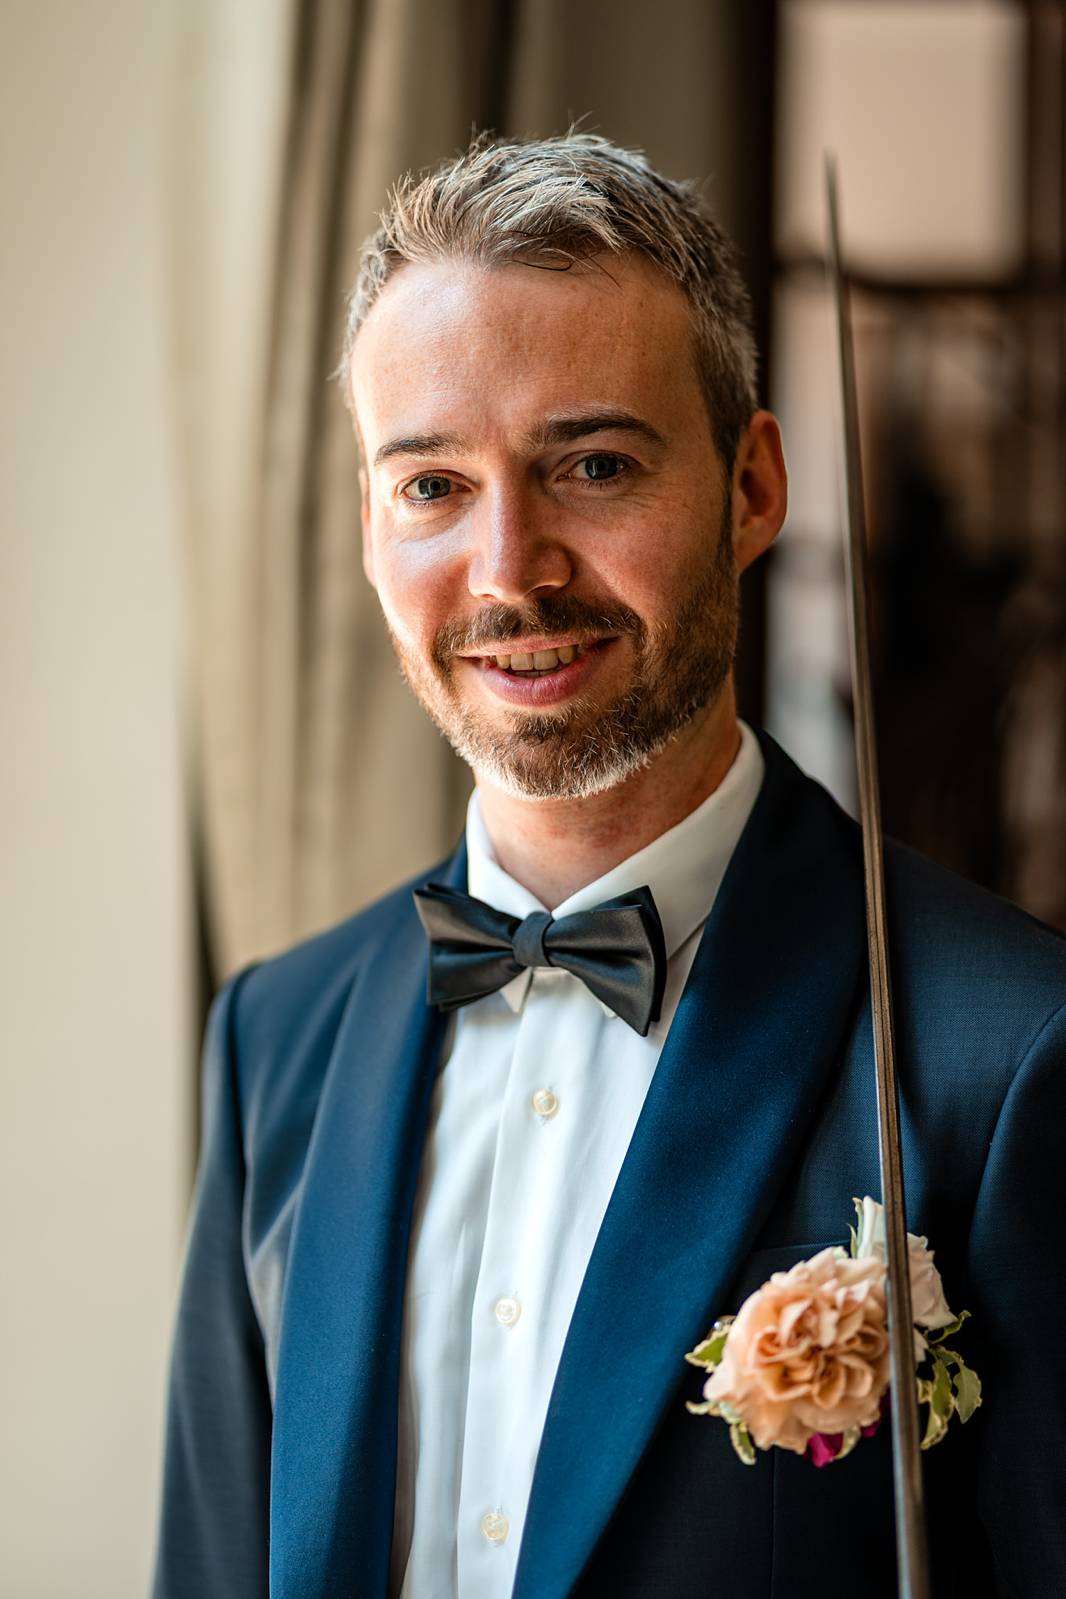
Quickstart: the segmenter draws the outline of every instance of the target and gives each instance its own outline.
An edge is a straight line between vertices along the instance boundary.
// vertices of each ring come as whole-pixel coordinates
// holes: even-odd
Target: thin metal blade
[[[880,795],[875,738],[867,602],[867,553],[864,499],[849,292],[842,268],[835,165],[827,154],[826,171],[830,277],[835,306],[844,435],[842,500],[845,520],[845,546],[858,785],[863,840],[868,940],[877,1095],[879,1156],[887,1243],[891,1377],[890,1397],[899,1593],[901,1599],[929,1599],[927,1544],[923,1502],[899,1107],[889,969]]]

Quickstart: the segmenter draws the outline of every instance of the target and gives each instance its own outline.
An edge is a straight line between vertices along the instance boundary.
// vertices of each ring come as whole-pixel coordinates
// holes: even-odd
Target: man
[[[771,742],[737,723],[732,680],[738,574],[768,547],[786,514],[785,470],[776,422],[756,407],[749,311],[731,250],[697,197],[592,134],[538,143],[474,146],[434,175],[403,184],[364,253],[342,370],[362,458],[364,560],[411,688],[472,768],[477,782],[464,843],[452,858],[337,929],[232,980],[215,1003],[205,1053],[205,1137],[174,1357],[158,1599],[266,1594],[285,1598],[603,1595],[888,1595],[895,1592],[889,1429],[828,1470],[777,1449],[741,1465],[723,1423],[687,1413],[701,1386],[683,1354],[773,1272],[845,1239],[853,1197],[879,1192],[860,848],[855,827]],[[1053,1224],[1066,1051],[1066,955],[1058,935],[901,849],[888,851],[910,1225],[931,1238],[952,1306],[973,1312],[959,1339],[984,1381],[984,1406],[927,1458],[926,1481],[936,1595],[1066,1593],[1062,1328],[1066,1278]]]

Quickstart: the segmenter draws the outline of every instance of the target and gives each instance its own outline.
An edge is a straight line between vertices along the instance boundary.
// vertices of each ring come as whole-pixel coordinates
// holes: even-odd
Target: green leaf
[[[961,1422],[967,1422],[981,1403],[981,1383],[977,1373],[960,1361],[954,1381],[954,1388],[957,1399],[957,1408]]]
[[[845,1431],[841,1448],[834,1460],[834,1464],[843,1459],[851,1452],[862,1437],[862,1433],[860,1427],[852,1427]]]
[[[955,1406],[955,1399],[952,1389],[949,1370],[946,1362],[940,1358],[939,1351],[931,1351],[934,1376],[930,1379],[919,1378],[917,1382],[918,1401],[928,1405],[928,1417],[926,1429],[920,1447],[924,1450],[932,1447],[944,1437]]]
[[[930,1403],[934,1412],[944,1420],[946,1424],[954,1410],[955,1403],[950,1374],[948,1366],[937,1351],[934,1355],[934,1371]]]
[[[731,1326],[735,1318],[731,1316],[716,1323],[705,1341],[692,1351],[685,1354],[685,1358],[689,1363],[711,1369],[720,1363]]]
[[[730,1438],[734,1451],[743,1463],[750,1466],[755,1464],[755,1450],[749,1433],[746,1427],[741,1422],[734,1422],[730,1427]]]
[[[919,1447],[923,1450],[929,1449],[940,1442],[947,1430],[947,1422],[930,1405],[926,1430]]]
[[[967,1310],[963,1310],[954,1321],[942,1328],[934,1330],[926,1330],[925,1335],[928,1342],[933,1345],[940,1345],[947,1337],[953,1337],[960,1329],[966,1320],[970,1319],[971,1313]]]
[[[684,1357],[688,1363],[702,1367],[712,1367],[718,1363],[712,1356],[712,1352],[714,1345],[712,1340],[702,1344],[692,1351],[686,1353]]]

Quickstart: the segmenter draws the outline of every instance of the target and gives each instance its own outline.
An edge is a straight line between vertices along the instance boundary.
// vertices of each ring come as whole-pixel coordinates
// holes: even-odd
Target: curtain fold
[[[358,249],[396,176],[464,148],[474,127],[518,134],[561,132],[573,118],[623,143],[638,145],[669,174],[704,180],[724,224],[744,240],[749,207],[767,202],[745,182],[745,119],[770,113],[772,84],[742,84],[734,7],[704,0],[617,1],[611,8],[543,0],[192,0],[185,10],[176,118],[174,288],[178,420],[184,445],[193,786],[205,865],[208,923],[215,978],[339,919],[450,848],[460,828],[469,779],[400,680],[375,599],[361,572],[356,450],[347,413],[330,375],[340,349],[345,295],[356,273]]]

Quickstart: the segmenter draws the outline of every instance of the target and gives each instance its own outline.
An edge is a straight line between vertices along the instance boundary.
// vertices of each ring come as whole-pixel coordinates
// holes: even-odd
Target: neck
[[[732,682],[657,758],[618,786],[584,799],[530,799],[506,793],[480,778],[478,802],[499,865],[550,910],[679,823],[719,787],[741,747]]]

